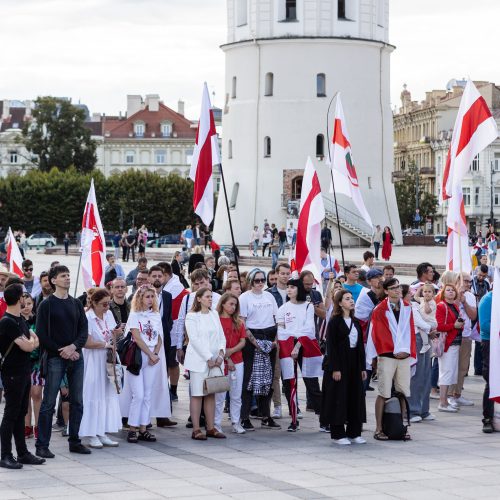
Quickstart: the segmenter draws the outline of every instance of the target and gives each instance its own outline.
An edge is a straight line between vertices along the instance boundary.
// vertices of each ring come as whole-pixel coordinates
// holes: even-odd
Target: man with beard
[[[49,276],[48,272],[44,271],[40,274],[39,280],[40,278],[41,293],[35,298],[35,310],[37,309],[42,301],[50,296],[53,292],[52,286],[49,281]]]

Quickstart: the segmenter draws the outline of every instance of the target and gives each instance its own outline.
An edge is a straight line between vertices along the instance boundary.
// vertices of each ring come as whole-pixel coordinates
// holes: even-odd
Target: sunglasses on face
[[[28,267],[30,268],[24,268],[24,271],[27,272],[31,272],[33,271],[33,267]]]
[[[266,282],[266,279],[262,278],[263,279],[254,279],[253,283],[256,284],[261,284]]]
[[[402,288],[401,285],[396,286],[388,287],[387,290],[395,291],[399,291]]]

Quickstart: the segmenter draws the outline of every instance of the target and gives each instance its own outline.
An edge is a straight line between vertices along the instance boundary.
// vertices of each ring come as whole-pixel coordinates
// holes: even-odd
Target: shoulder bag
[[[224,373],[221,366],[209,369],[209,376],[204,380],[203,385],[203,394],[207,395],[219,393],[223,393],[229,391],[230,387],[229,378]],[[210,375],[211,370],[219,368],[220,374],[213,376]]]
[[[447,334],[446,332],[438,332],[438,336],[431,340],[432,353],[435,357],[439,358],[443,356],[444,351]],[[448,307],[446,304],[445,323],[447,323],[448,311]]]

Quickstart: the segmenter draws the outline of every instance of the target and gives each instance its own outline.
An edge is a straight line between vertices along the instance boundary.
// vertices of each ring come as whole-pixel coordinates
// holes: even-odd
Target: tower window
[[[274,81],[273,73],[270,72],[266,74],[265,79],[265,96],[272,96],[273,94],[273,79]]]
[[[232,140],[229,140],[228,143],[228,156],[227,154],[228,159],[231,159],[233,156],[232,144]]]
[[[295,177],[292,181],[291,192],[292,196],[292,200],[300,200],[301,196],[302,184],[303,180],[303,176],[298,176],[300,177]]]
[[[230,203],[230,209],[235,209],[236,207],[237,200],[239,189],[239,182],[236,182],[233,187]]]
[[[144,123],[142,122],[136,122],[134,125],[134,132],[136,137],[144,137],[145,127]]]
[[[236,18],[237,26],[242,26],[247,24],[248,2],[247,0],[237,0],[236,13]]]
[[[317,97],[326,97],[326,78],[324,73],[321,73],[317,74]]]
[[[338,19],[346,19],[346,9],[345,0],[338,0]]]
[[[237,84],[237,78],[238,77],[234,76],[232,78],[232,83],[231,96],[233,99],[236,98]]]
[[[267,136],[264,139],[264,157],[271,157],[271,138]]]
[[[297,4],[296,0],[285,0],[285,20],[288,21],[293,21],[297,20],[297,8],[296,4]]]
[[[324,155],[324,135],[319,133],[316,137],[316,157],[319,159],[323,159]]]
[[[161,133],[163,137],[170,137],[172,133],[172,124],[169,122],[163,122],[161,125]]]

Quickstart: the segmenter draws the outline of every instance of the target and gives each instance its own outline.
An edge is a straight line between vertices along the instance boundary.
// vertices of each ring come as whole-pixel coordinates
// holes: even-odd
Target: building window
[[[297,20],[297,5],[296,7],[297,1],[295,0],[285,0],[285,20],[288,21],[293,21]]]
[[[247,17],[248,9],[247,0],[237,0],[236,13],[236,18],[237,26],[242,26],[247,24]]]
[[[500,188],[496,187],[494,189],[494,204],[495,206],[499,206],[500,204]]]
[[[476,172],[480,171],[479,170],[479,154],[477,154],[475,158],[473,160],[471,166],[471,171]]]
[[[220,191],[221,179],[222,178],[218,177],[215,180],[215,192],[218,193]]]
[[[500,153],[495,153],[494,156],[494,171],[496,172],[500,171]]]
[[[17,151],[14,150],[9,152],[9,159],[11,164],[17,164],[18,162],[18,155]]]
[[[474,204],[475,206],[479,206],[480,204],[480,187],[475,187],[474,196]]]
[[[368,185],[369,189],[372,189],[372,181],[371,177],[369,177],[367,178],[368,182]]]
[[[377,25],[382,27],[384,26],[385,10],[385,0],[377,0]]]
[[[172,124],[169,122],[163,122],[161,125],[161,133],[163,137],[171,137],[172,131]]]
[[[346,9],[345,0],[338,0],[337,5],[338,3],[338,19],[346,19]]]
[[[166,150],[158,150],[155,153],[156,164],[165,164],[166,162]]]
[[[187,165],[191,165],[192,160],[193,156],[193,149],[187,149],[185,153],[186,155],[186,163]]]
[[[316,157],[319,159],[323,159],[324,155],[324,135],[319,133],[316,137]]]
[[[227,154],[228,159],[232,159],[233,155],[232,140],[228,140],[228,146],[227,144],[228,150],[228,156]]]
[[[406,166],[406,163],[404,159],[402,159],[401,162],[401,170],[404,171]]]
[[[127,150],[125,154],[125,163],[128,164],[133,164],[135,161],[135,151],[131,150]]]
[[[470,187],[464,187],[462,188],[464,204],[466,206],[470,206],[471,204],[471,192]]]
[[[140,122],[138,122],[134,124],[134,133],[136,137],[144,137],[145,127],[144,123]]]
[[[271,138],[267,136],[264,139],[264,157],[270,157],[271,155]]]
[[[317,77],[317,97],[326,97],[326,78],[324,73],[318,73],[316,79]]]
[[[300,176],[299,177],[295,177],[292,181],[291,192],[291,199],[294,200],[300,200],[302,187],[303,178],[304,177]]]
[[[233,187],[230,203],[230,209],[235,209],[236,207],[237,200],[239,188],[239,182],[236,182]]]
[[[274,78],[273,73],[270,72],[265,75],[265,96],[272,96],[273,94],[273,82]]]
[[[233,99],[236,98],[237,86],[237,78],[238,77],[234,76],[232,78],[232,83],[231,96]]]

